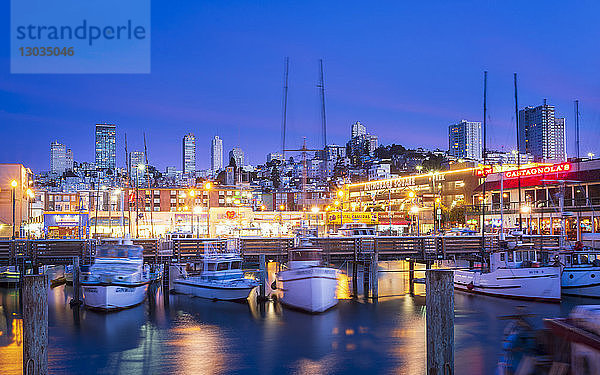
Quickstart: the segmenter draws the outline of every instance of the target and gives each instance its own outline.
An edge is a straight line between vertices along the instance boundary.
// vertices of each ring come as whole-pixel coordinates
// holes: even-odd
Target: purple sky
[[[291,57],[288,117],[288,147],[298,147],[305,135],[311,148],[320,146],[320,113],[317,83],[319,57],[324,59],[329,143],[345,144],[353,121],[360,120],[383,144],[399,143],[409,147],[447,148],[447,125],[461,119],[482,120],[483,70],[489,70],[488,90],[489,140],[492,148],[514,149],[514,107],[512,73],[519,73],[519,106],[541,104],[544,98],[557,107],[557,114],[567,118],[569,155],[574,154],[573,99],[580,99],[581,123],[581,153],[600,152],[597,145],[600,131],[600,27],[597,22],[600,6],[597,2],[530,2],[508,1],[485,4],[480,1],[436,2],[401,4],[397,2],[325,2],[315,1],[270,3],[250,1],[176,2],[152,1],[152,73],[148,75],[13,75],[8,72],[9,3],[2,2],[0,50],[0,162],[21,162],[37,171],[49,169],[49,144],[55,139],[70,146],[77,161],[93,161],[93,135],[95,122],[114,122],[118,124],[118,165],[124,165],[123,134],[127,132],[130,150],[142,149],[142,132],[146,131],[150,162],[161,168],[171,164],[181,168],[181,137],[190,131],[197,135],[197,168],[209,167],[210,138],[217,133],[223,139],[226,152],[234,146],[241,146],[251,164],[263,163],[266,153],[280,149],[281,100],[284,56]]]

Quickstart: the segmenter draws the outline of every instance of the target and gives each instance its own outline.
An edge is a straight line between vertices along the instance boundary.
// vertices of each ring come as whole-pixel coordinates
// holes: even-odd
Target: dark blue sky
[[[557,106],[557,113],[567,118],[569,155],[574,153],[573,99],[581,100],[581,151],[599,153],[600,117],[600,4],[596,2],[537,1],[367,2],[330,2],[306,0],[301,2],[211,1],[152,1],[152,73],[148,75],[10,75],[8,58],[9,30],[9,1],[3,1],[0,10],[0,162],[21,162],[37,171],[49,169],[49,143],[55,139],[72,147],[76,161],[93,160],[93,131],[95,122],[114,122],[118,124],[118,164],[123,165],[123,133],[127,132],[130,150],[142,148],[142,131],[146,131],[150,162],[162,168],[170,164],[181,168],[181,139],[188,131],[197,134],[198,168],[208,168],[211,136],[220,135],[227,151],[238,144],[246,152],[249,163],[264,163],[266,153],[280,149],[281,100],[284,56],[291,57],[288,121],[289,147],[299,146],[304,135],[312,147],[320,145],[320,117],[317,85],[319,57],[324,59],[329,143],[345,144],[353,121],[360,120],[385,144],[394,142],[412,147],[447,148],[447,125],[461,119],[482,120],[483,70],[489,70],[488,90],[489,138],[492,147],[514,149],[514,107],[512,73],[519,73],[519,105],[540,105],[544,97]]]

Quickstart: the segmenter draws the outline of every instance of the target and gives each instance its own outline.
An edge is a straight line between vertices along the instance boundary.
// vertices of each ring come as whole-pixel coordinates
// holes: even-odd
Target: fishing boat
[[[550,302],[560,302],[561,296],[561,286],[560,267],[558,263],[548,264],[549,253],[541,251],[535,251],[532,244],[525,243],[509,242],[506,247],[490,253],[489,270],[474,269],[466,270],[455,270],[454,275],[454,287],[459,290],[471,293],[481,294],[499,297]]]
[[[576,245],[574,250],[570,251],[562,251],[559,255],[560,262],[563,267],[561,279],[562,294],[586,297],[600,298],[600,251],[596,250],[590,250]]]
[[[144,301],[150,280],[149,274],[143,265],[143,247],[130,244],[113,244],[99,246],[96,250],[96,260],[87,273],[81,275],[81,285],[83,292],[83,300],[86,307],[108,311],[128,308],[139,304]]]
[[[257,280],[245,278],[241,267],[242,263],[242,258],[238,250],[231,246],[225,246],[222,249],[218,244],[219,240],[212,243],[205,243],[205,247],[201,262],[197,265],[199,274],[195,275],[186,272],[182,272],[182,277],[178,278],[173,281],[173,292],[215,300],[238,301],[242,301],[246,300],[252,291],[258,284]]]
[[[336,295],[338,270],[322,264],[322,249],[313,246],[307,239],[303,238],[299,246],[290,251],[287,268],[276,274],[276,287],[281,291],[280,300],[284,305],[312,313],[321,313],[337,305],[338,299]]]

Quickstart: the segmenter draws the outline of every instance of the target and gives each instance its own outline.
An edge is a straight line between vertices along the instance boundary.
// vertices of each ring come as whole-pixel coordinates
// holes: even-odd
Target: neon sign
[[[555,173],[567,172],[571,170],[571,164],[567,162],[563,163],[546,166],[542,166],[534,167],[523,169],[507,171],[505,173],[505,177],[508,178],[527,177]]]
[[[482,166],[475,169],[475,176],[482,177],[484,177],[492,173],[493,173],[493,167],[491,166]]]

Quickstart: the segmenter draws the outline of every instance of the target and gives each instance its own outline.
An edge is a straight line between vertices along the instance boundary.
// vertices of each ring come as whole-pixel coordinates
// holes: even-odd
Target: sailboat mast
[[[515,109],[516,132],[517,136],[517,169],[519,170],[521,165],[520,158],[521,150],[520,146],[519,121],[518,106],[517,83],[517,73],[514,73],[514,87]],[[521,200],[521,183],[520,174],[518,174],[518,201],[519,227],[519,231],[522,231],[522,223]]]
[[[579,101],[575,99],[575,120],[576,140],[576,156],[578,160],[580,157],[580,147],[579,126],[579,112],[578,107]]]
[[[281,137],[282,137],[281,141],[282,145],[281,144],[282,155],[285,163],[285,145],[286,137],[287,115],[287,107],[288,85],[289,61],[289,57],[285,57],[284,81],[283,93],[282,114],[282,132]]]
[[[151,237],[154,237],[153,215],[153,210],[154,203],[153,194],[152,190],[150,190],[151,185],[150,184],[149,172],[148,163],[148,158],[146,142],[145,132],[143,133],[144,147],[144,154],[146,167],[145,170],[145,176],[147,181],[147,185],[150,191],[150,197],[151,201],[150,210],[150,215],[151,233]]]
[[[327,149],[327,141],[326,122],[325,99],[324,77],[323,60],[321,59],[319,60],[320,70],[320,77],[318,86],[320,90],[321,112],[322,131],[323,153],[323,161],[324,165],[323,172],[323,181],[326,181],[328,173],[327,157],[326,153]]]
[[[482,214],[481,231],[483,243],[485,249],[485,221],[486,199],[486,171],[485,173],[487,159],[486,154],[486,136],[487,122],[486,124],[487,114],[487,71],[484,71],[484,87],[483,110],[483,148],[482,152],[484,173],[483,174],[483,191],[482,210]]]
[[[131,168],[130,156],[128,152],[127,141],[127,136],[125,132],[125,149],[126,159],[127,165],[126,165],[128,188],[128,221],[128,233],[130,237],[131,235],[131,209],[129,205],[130,200],[129,199],[129,195],[130,191],[129,190],[131,187],[131,173],[130,166]]]

